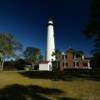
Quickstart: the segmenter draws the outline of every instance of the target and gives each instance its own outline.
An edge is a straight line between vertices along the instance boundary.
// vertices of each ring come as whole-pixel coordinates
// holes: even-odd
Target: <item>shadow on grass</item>
[[[83,79],[96,81],[100,81],[100,70],[96,70],[92,69],[94,70],[82,69],[69,69],[65,70],[62,74],[63,81],[64,80],[71,80],[79,78]]]
[[[57,80],[70,81],[74,80],[78,78],[80,78],[88,80],[100,81],[100,70],[93,70],[79,69],[68,69],[62,72],[58,71],[60,72],[56,72],[44,71],[34,71],[20,72],[19,73],[24,76],[27,77],[35,79],[46,79]]]
[[[13,85],[11,85],[4,88],[0,90],[0,100],[51,100],[46,97],[47,96],[49,96],[53,94],[53,95],[57,95],[61,93],[63,93],[63,91],[57,89],[51,88],[44,88],[39,86],[35,86],[29,85],[31,86],[26,86],[15,84]],[[45,94],[46,96],[44,96]]]
[[[62,98],[58,98],[58,100],[79,100],[81,99],[77,99],[69,97],[60,97]]]

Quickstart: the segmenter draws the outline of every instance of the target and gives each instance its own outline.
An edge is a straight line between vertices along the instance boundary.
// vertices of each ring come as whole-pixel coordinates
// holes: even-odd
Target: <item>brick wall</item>
[[[59,66],[61,71],[68,68],[80,68],[78,69],[83,68],[88,68],[88,60],[82,59],[82,57],[78,57],[76,58],[73,52],[67,52],[66,54],[62,54],[60,58],[60,66]]]

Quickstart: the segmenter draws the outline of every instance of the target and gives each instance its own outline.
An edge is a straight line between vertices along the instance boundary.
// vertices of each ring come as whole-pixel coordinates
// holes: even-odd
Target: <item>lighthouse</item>
[[[54,24],[52,19],[51,18],[48,20],[47,29],[47,41],[46,54],[46,61],[52,62],[50,61],[55,61],[55,56],[52,56],[52,54],[55,50],[55,46],[54,33]]]
[[[52,19],[49,19],[47,25],[47,36],[46,49],[46,59],[45,60],[47,61],[41,61],[39,64],[39,70],[42,71],[52,71],[53,69],[52,61],[55,61],[55,56],[52,56],[52,54],[55,50],[55,46],[54,35],[54,24]]]

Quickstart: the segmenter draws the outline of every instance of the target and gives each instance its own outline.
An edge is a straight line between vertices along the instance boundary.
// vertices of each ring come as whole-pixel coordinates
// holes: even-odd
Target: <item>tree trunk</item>
[[[1,66],[2,62],[0,60],[0,70],[1,72],[1,68],[2,64]]]
[[[4,60],[2,60],[1,63],[1,71],[3,71],[4,65]]]
[[[59,59],[57,57],[57,63],[56,61],[57,65],[57,71],[59,68]]]
[[[34,63],[32,61],[31,65],[32,63],[32,68],[30,69],[34,69]]]
[[[57,71],[59,67],[59,61],[57,61]]]

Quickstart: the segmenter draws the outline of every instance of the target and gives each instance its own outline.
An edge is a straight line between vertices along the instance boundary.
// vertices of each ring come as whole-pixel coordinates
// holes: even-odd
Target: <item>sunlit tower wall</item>
[[[46,55],[46,60],[51,62],[52,60],[55,61],[55,56],[52,56],[52,54],[55,50],[55,45],[54,32],[54,27],[53,20],[51,19],[48,20],[47,29],[47,42]]]

